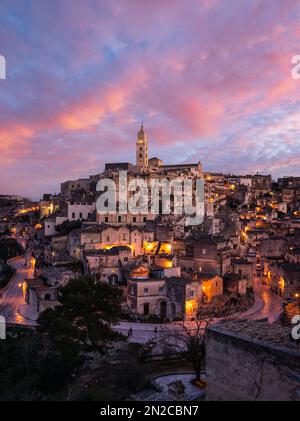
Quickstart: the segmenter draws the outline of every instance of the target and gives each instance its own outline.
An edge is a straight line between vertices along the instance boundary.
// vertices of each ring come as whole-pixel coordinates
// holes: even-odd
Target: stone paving
[[[193,373],[177,373],[175,374],[170,374],[157,377],[153,380],[154,385],[161,391],[154,391],[148,390],[141,393],[133,396],[134,399],[138,401],[196,401],[205,398],[205,391],[200,389],[192,384],[192,380],[196,377]],[[180,380],[186,388],[184,394],[180,397],[169,393],[168,389],[168,385],[173,382]],[[205,379],[205,375],[206,374],[202,373],[203,378]]]

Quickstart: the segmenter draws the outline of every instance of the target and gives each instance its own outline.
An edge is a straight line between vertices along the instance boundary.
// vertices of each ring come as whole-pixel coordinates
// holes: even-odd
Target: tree
[[[119,322],[121,311],[122,292],[117,288],[105,283],[97,282],[93,277],[82,277],[80,278],[71,280],[65,287],[60,288],[59,293],[59,300],[61,304],[53,309],[47,309],[38,317],[38,331],[47,333],[54,342],[66,346],[73,347],[77,347],[78,351],[99,352],[104,355],[109,348],[111,343],[118,340],[123,339],[122,335],[111,328]]]
[[[187,361],[191,363],[195,374],[195,382],[202,383],[201,373],[203,370],[203,364],[206,354],[206,347],[207,331],[213,322],[213,317],[206,312],[204,308],[200,303],[194,310],[191,321],[184,321],[177,326],[177,329],[169,333],[167,329],[165,331],[165,335],[162,340],[165,347],[172,349],[179,353]]]
[[[0,241],[0,259],[6,261],[14,257],[19,256],[22,252],[22,250],[20,246],[17,241],[13,238],[1,238]]]
[[[82,224],[80,220],[75,221],[71,221],[67,220],[68,221],[65,221],[61,224],[60,224],[55,227],[56,231],[61,235],[68,235],[71,231],[76,229],[81,228]]]

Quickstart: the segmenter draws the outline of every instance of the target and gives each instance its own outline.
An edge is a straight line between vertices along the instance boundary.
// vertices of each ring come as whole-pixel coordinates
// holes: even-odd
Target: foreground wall
[[[300,400],[300,348],[293,350],[280,349],[280,346],[274,348],[268,344],[266,345],[258,343],[260,341],[248,339],[242,339],[231,334],[218,331],[213,328],[209,331],[207,349],[207,380],[208,384],[207,395],[207,400],[215,401],[218,400],[228,401],[249,400]],[[268,335],[268,328],[266,325],[266,330],[265,335]]]

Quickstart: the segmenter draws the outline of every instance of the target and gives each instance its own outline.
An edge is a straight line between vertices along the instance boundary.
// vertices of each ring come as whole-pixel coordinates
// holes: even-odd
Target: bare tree
[[[228,321],[235,320],[235,315],[224,317],[221,319],[215,318],[216,308],[208,308],[200,303],[197,305],[190,315],[189,319],[177,324],[171,331],[169,327],[164,328],[164,334],[158,341],[162,341],[165,349],[167,348],[169,353],[172,351],[180,354],[187,361],[191,363],[195,374],[195,382],[203,382],[201,375],[206,355],[206,346],[208,330],[212,325],[221,322],[223,323]]]
[[[203,370],[203,363],[206,353],[206,347],[207,331],[214,321],[214,318],[204,310],[202,306],[199,304],[189,319],[177,324],[171,331],[169,328],[165,328],[163,337],[159,338],[162,343],[163,341],[164,348],[180,354],[187,361],[191,363],[195,374],[195,382],[202,382],[201,373]]]

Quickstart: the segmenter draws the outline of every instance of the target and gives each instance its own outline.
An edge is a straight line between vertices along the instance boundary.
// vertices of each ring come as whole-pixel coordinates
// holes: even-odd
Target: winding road
[[[23,288],[24,282],[28,279],[32,278],[33,274],[32,268],[25,266],[25,257],[19,257],[12,259],[8,262],[10,266],[14,268],[16,271],[15,275],[12,278],[9,283],[2,291],[0,297],[0,313],[6,318],[7,322],[15,324],[24,325],[34,325],[33,321],[28,319],[21,314],[20,310],[23,306],[28,307],[25,301],[23,294]]]
[[[7,318],[8,322],[16,324],[34,326],[37,314],[32,307],[26,304],[23,294],[23,284],[26,279],[30,279],[33,274],[32,268],[25,267],[25,257],[17,257],[8,263],[16,269],[16,274],[2,293],[2,299],[0,299],[0,315],[2,307],[10,308],[10,314]],[[255,297],[255,304],[246,312],[235,315],[235,319],[240,319],[254,320],[267,319],[271,323],[275,322],[279,317],[282,311],[282,299],[274,294],[264,285],[260,281],[256,281],[254,285]],[[176,329],[176,324],[172,324],[162,325],[147,323],[121,322],[115,329],[126,336],[131,327],[132,333],[129,339],[133,342],[145,343],[152,339],[157,339],[157,337],[169,330],[171,326]],[[179,326],[177,323],[177,330]]]

